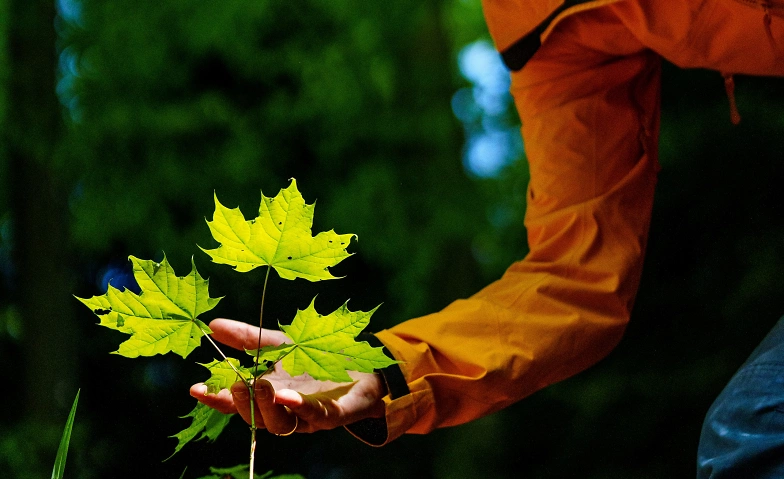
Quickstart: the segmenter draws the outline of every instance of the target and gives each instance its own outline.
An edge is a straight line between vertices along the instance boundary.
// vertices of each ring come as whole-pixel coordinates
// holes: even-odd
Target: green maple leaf
[[[209,442],[214,442],[224,429],[234,414],[224,414],[203,404],[198,402],[195,408],[188,414],[181,418],[192,418],[191,425],[184,430],[170,437],[177,438],[178,442],[174,452],[166,460],[170,459],[178,452],[189,442],[194,439],[199,440],[207,438]]]
[[[247,464],[226,468],[218,468],[210,467],[210,471],[213,475],[205,476],[198,479],[225,479],[229,478],[234,479],[246,479],[249,475],[249,465]],[[254,479],[304,479],[304,477],[298,474],[286,474],[273,476],[273,470],[261,475],[254,473]]]
[[[197,316],[211,310],[221,298],[210,298],[208,292],[208,280],[201,278],[192,260],[192,271],[186,276],[178,278],[166,258],[159,263],[130,256],[134,276],[141,290],[140,295],[128,290],[120,290],[110,285],[106,294],[88,299],[76,298],[100,316],[100,325],[132,335],[114,353],[130,358],[163,354],[170,351],[185,357],[200,345],[201,337],[212,332]]]
[[[228,389],[232,384],[240,379],[249,379],[253,376],[249,368],[242,367],[237,359],[233,358],[229,358],[221,361],[215,360],[206,364],[200,364],[210,370],[211,376],[203,383],[208,387],[207,394],[217,394],[223,389]],[[237,374],[238,371],[242,378]]]
[[[336,278],[327,270],[350,255],[345,249],[354,235],[349,234],[339,235],[332,230],[320,233],[312,238],[311,231],[315,204],[306,204],[293,178],[288,188],[281,190],[273,199],[262,195],[258,218],[246,220],[238,208],[228,209],[220,203],[216,194],[215,199],[216,208],[212,220],[207,222],[213,237],[222,246],[210,250],[202,249],[214,262],[231,266],[240,272],[246,272],[258,267],[267,265],[273,267],[283,279],[303,278],[312,281],[317,281]]]
[[[315,379],[339,382],[348,382],[353,381],[346,371],[351,370],[363,372],[369,372],[397,363],[385,355],[380,347],[372,347],[367,342],[355,340],[356,336],[366,327],[372,314],[376,311],[378,307],[368,312],[359,311],[351,312],[346,303],[329,315],[322,315],[317,312],[313,300],[307,309],[298,311],[291,325],[282,325],[281,330],[292,340],[292,344],[285,344],[272,348],[262,348],[259,355],[261,360],[269,360],[274,361],[282,357],[281,364],[290,375],[295,376],[307,373]],[[256,351],[248,351],[249,354],[256,355]]]

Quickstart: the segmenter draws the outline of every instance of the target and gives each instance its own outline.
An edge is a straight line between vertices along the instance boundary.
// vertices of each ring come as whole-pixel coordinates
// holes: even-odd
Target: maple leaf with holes
[[[209,250],[201,248],[214,262],[229,265],[239,272],[246,272],[261,266],[272,266],[283,279],[303,278],[312,282],[336,278],[327,270],[351,255],[345,250],[354,234],[339,235],[332,230],[320,233],[313,237],[311,232],[315,204],[306,204],[293,178],[290,185],[273,198],[262,195],[258,217],[247,221],[238,208],[230,209],[223,206],[215,195],[215,210],[212,221],[207,222],[213,237],[221,246]]]
[[[373,347],[364,341],[356,341],[356,337],[368,324],[371,316],[379,307],[367,312],[349,310],[346,303],[328,315],[320,315],[314,307],[315,298],[305,310],[298,310],[294,319],[290,325],[281,325],[281,329],[292,342],[273,347],[261,348],[258,360],[276,361],[280,359],[282,367],[293,377],[307,372],[313,379],[341,382],[353,381],[346,371],[372,372],[398,362],[385,355],[381,347]],[[257,351],[247,351],[255,356]]]
[[[141,290],[140,295],[126,289],[120,290],[110,285],[106,294],[86,299],[76,297],[100,317],[100,325],[132,335],[114,353],[130,358],[174,352],[184,358],[200,345],[202,336],[213,333],[197,316],[214,308],[221,298],[209,298],[208,281],[201,277],[192,261],[192,271],[186,276],[178,278],[165,257],[160,263],[130,256],[134,276]]]

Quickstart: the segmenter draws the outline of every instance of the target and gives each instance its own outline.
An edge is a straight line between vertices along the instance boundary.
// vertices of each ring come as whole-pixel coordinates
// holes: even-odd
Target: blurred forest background
[[[247,463],[248,430],[236,418],[216,444],[194,443],[165,463],[186,420],[176,418],[194,407],[187,388],[207,375],[193,360],[208,362],[214,354],[206,347],[184,360],[174,355],[130,360],[112,354],[124,335],[96,326],[97,318],[73,298],[104,293],[108,283],[134,288],[127,255],[160,260],[164,251],[179,275],[188,272],[191,255],[203,276],[210,276],[213,296],[227,296],[211,314],[255,321],[264,273],[239,274],[209,262],[195,245],[214,246],[203,218],[212,216],[212,193],[251,216],[258,209],[259,190],[272,197],[295,176],[307,202],[317,201],[315,229],[358,234],[354,256],[334,270],[347,278],[325,283],[285,282],[273,276],[265,319],[286,322],[318,292],[324,310],[350,298],[353,308],[366,309],[383,302],[370,327],[374,331],[441,308],[480,289],[526,253],[523,222],[527,167],[505,72],[491,46],[477,0],[323,1],[41,0],[0,0],[0,363],[5,387],[0,415],[0,476],[21,479],[49,477],[62,424],[78,387],[82,392],[66,473],[67,478],[180,477],[199,477],[208,467]],[[596,367],[480,421],[422,436],[405,436],[381,449],[367,447],[342,430],[281,438],[262,435],[258,471],[300,472],[311,478],[655,478],[692,477],[702,417],[726,381],[784,311],[784,80],[735,77],[742,124],[732,127],[721,75],[714,72],[682,71],[665,64],[660,178],[646,266],[630,328],[620,346]]]

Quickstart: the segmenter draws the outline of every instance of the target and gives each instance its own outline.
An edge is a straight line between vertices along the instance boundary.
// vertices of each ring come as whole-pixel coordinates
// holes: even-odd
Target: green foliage
[[[218,249],[204,250],[216,263],[227,264],[244,273],[260,266],[275,268],[283,279],[303,278],[313,281],[335,278],[327,270],[349,256],[346,247],[353,235],[337,235],[333,230],[311,237],[314,205],[307,205],[292,179],[291,184],[274,198],[262,196],[259,217],[247,222],[238,209],[227,209],[215,198],[216,208],[213,221],[207,223],[214,238],[222,245]],[[137,294],[127,289],[122,291],[110,285],[106,294],[88,299],[77,298],[101,318],[100,325],[132,335],[120,347],[117,353],[127,357],[150,356],[171,351],[185,357],[201,344],[201,337],[213,332],[197,317],[215,307],[221,298],[210,298],[208,280],[201,278],[193,260],[190,275],[178,277],[165,257],[160,263],[131,256],[134,276],[141,292]],[[298,311],[291,325],[282,327],[283,332],[293,342],[253,352],[258,362],[264,361],[264,368],[244,368],[237,359],[227,358],[215,343],[210,341],[225,359],[204,364],[211,374],[205,382],[208,394],[216,394],[241,379],[249,389],[253,381],[270,371],[278,362],[292,376],[307,374],[318,380],[352,381],[346,370],[368,372],[396,363],[384,355],[382,348],[373,348],[368,343],[354,341],[376,310],[351,312],[345,304],[328,315],[318,314],[314,307],[315,298],[306,310]],[[185,418],[191,418],[191,424],[184,430],[172,436],[179,441],[171,457],[193,440],[206,439],[215,441],[232,417],[199,403]],[[212,470],[221,477],[251,474],[255,458],[256,422],[251,422],[251,466]],[[262,315],[268,279],[267,273],[262,291]]]
[[[380,347],[375,348],[363,341],[359,342],[355,341],[356,336],[368,325],[370,318],[377,308],[367,312],[360,311],[352,312],[347,308],[347,303],[328,315],[319,315],[314,306],[315,299],[306,309],[298,311],[292,323],[287,326],[281,326],[282,331],[292,340],[292,344],[281,347],[262,349],[260,359],[273,360],[283,355],[281,363],[285,370],[294,376],[306,373],[315,379],[342,382],[353,381],[345,371],[349,370],[368,372],[396,363],[385,355]]]
[[[222,361],[214,360],[212,362],[202,365],[211,371],[211,376],[204,383],[208,389],[207,394],[217,394],[220,390],[228,388],[232,384],[240,379],[247,380],[253,377],[249,369],[243,368],[238,360],[234,358],[228,358]]]
[[[78,401],[79,400],[80,390],[78,390],[76,395],[66,422],[58,449],[51,477],[53,479],[62,479],[63,477],[71,437],[71,433],[73,428]]]
[[[197,479],[243,479],[249,476],[249,466],[247,465],[240,465],[228,468],[210,468],[211,475],[207,476],[203,476]],[[253,479],[304,479],[303,476],[296,474],[273,475],[272,470],[264,474],[254,474]]]
[[[303,278],[312,281],[335,279],[327,269],[351,255],[345,251],[353,235],[338,235],[333,231],[323,232],[312,238],[311,231],[315,204],[307,205],[297,188],[296,181],[292,179],[289,187],[280,191],[275,198],[262,197],[258,218],[246,221],[239,208],[229,209],[223,206],[215,195],[215,211],[213,219],[208,225],[214,238],[222,245],[218,248],[204,251],[217,263],[230,265],[240,272],[246,272],[260,266],[272,266],[283,279]]]
[[[205,438],[211,442],[215,441],[227,425],[233,415],[231,414],[224,414],[201,403],[197,403],[196,407],[189,413],[181,418],[193,418],[190,426],[184,430],[172,436],[178,440],[178,443],[169,459],[182,449],[186,444],[195,439],[200,440]]]
[[[88,299],[77,298],[100,317],[100,325],[129,334],[131,338],[122,343],[115,353],[130,358],[175,352],[184,358],[200,345],[201,336],[212,332],[197,316],[214,308],[221,298],[209,298],[208,281],[201,277],[193,263],[191,272],[186,276],[178,278],[165,257],[160,263],[131,256],[134,276],[142,291],[139,295],[129,290],[121,291],[110,285],[106,294]]]
[[[80,21],[46,21],[49,28],[57,27],[60,39],[35,66],[60,61],[59,104],[54,105],[67,122],[59,147],[64,167],[54,171],[67,185],[53,204],[67,205],[70,236],[41,270],[58,269],[76,283],[69,289],[89,297],[103,266],[133,251],[146,258],[165,245],[170,261],[183,266],[204,236],[203,216],[212,210],[212,192],[217,189],[226,203],[251,211],[258,206],[258,188],[277,192],[278,179],[294,175],[318,203],[316,230],[352,231],[364,239],[360,253],[340,269],[343,284],[294,282],[281,300],[269,303],[266,317],[289,319],[288,304],[306,305],[317,291],[325,300],[334,289],[352,291],[354,305],[366,310],[383,300],[384,308],[372,317],[376,329],[440,309],[454,299],[472,294],[525,254],[524,206],[527,171],[522,162],[500,180],[468,180],[461,168],[462,130],[450,111],[450,97],[462,84],[454,59],[457,49],[487,33],[478,0],[367,2],[341,0],[286,2],[150,0],[57,2],[80,7]],[[722,80],[714,71],[681,71],[664,63],[660,178],[644,275],[630,327],[619,349],[591,371],[498,413],[503,419],[487,431],[462,426],[393,442],[384,448],[370,450],[337,433],[327,441],[319,434],[296,437],[297,447],[275,449],[275,463],[318,468],[324,476],[377,477],[469,477],[482,467],[486,477],[678,477],[691,468],[701,419],[716,394],[782,310],[784,217],[781,213],[783,80],[736,77],[741,126],[730,126]],[[107,437],[95,430],[83,463],[69,458],[69,470],[86,479],[137,477],[139,457],[148,457],[155,444],[136,414],[116,413],[120,404],[155,405],[154,418],[181,413],[175,401],[160,401],[161,395],[182,394],[190,379],[182,367],[175,382],[152,386],[142,381],[151,366],[168,358],[130,362],[121,375],[104,367],[120,358],[103,358],[110,332],[83,318],[71,325],[81,360],[69,361],[50,349],[37,355],[44,368],[102,384],[101,400],[79,418],[105,424],[105,413],[122,433]],[[0,307],[16,319],[0,325],[0,361],[8,383],[21,385],[28,395],[54,386],[31,372],[36,358],[27,356],[18,368],[21,351],[36,351],[37,337],[18,295],[27,289],[50,291],[51,281],[24,283],[14,274],[11,218],[22,204],[7,201],[11,186],[20,180],[3,151],[0,160],[0,206],[0,244]],[[34,426],[24,418],[55,410],[49,393],[47,409],[5,408],[0,423],[0,475],[22,479],[47,477],[63,425]],[[209,274],[233,300],[221,302],[223,316],[247,319],[257,314],[257,285],[226,269]],[[20,25],[9,6],[29,4],[23,0],[0,0],[0,77],[16,75],[9,63],[8,25]],[[476,453],[476,442],[495,444],[500,458],[498,473],[488,472],[486,456]],[[475,468],[448,461],[432,463],[442,450],[455,451],[455,434],[463,436],[458,453]],[[182,469],[164,471],[164,465],[148,464],[147,477],[176,478]],[[206,455],[192,455],[190,470],[206,471]],[[15,246],[38,247],[21,235]],[[21,186],[41,195],[38,181]],[[23,337],[11,324],[25,325]],[[27,131],[36,143],[47,140]],[[62,329],[48,332],[61,340]],[[17,119],[6,115],[4,127]],[[1,85],[0,97],[11,100]]]

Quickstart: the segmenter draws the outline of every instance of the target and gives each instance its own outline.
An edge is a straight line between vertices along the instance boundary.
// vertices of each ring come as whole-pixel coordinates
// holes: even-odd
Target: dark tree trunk
[[[9,106],[6,124],[11,207],[13,220],[16,280],[15,294],[23,319],[23,364],[26,376],[24,409],[31,417],[48,422],[62,422],[62,407],[71,400],[75,391],[76,357],[73,334],[67,223],[67,197],[57,175],[54,158],[62,126],[61,110],[55,92],[57,58],[55,49],[56,35],[54,26],[55,8],[53,0],[12,0],[9,11]]]

